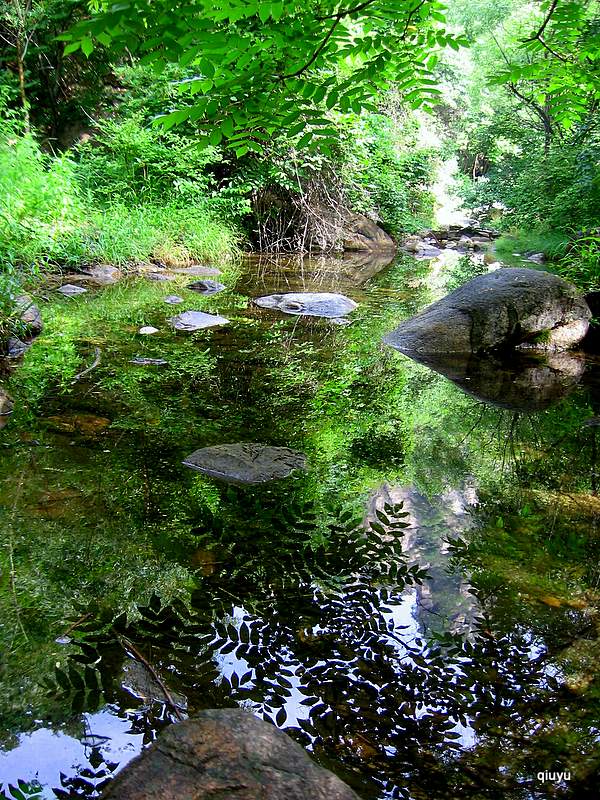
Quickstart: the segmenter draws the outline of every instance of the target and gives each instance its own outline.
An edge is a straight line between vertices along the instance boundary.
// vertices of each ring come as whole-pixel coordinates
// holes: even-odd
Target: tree
[[[97,0],[93,18],[79,24],[63,37],[67,41],[66,54],[79,50],[89,56],[100,43],[114,52],[128,51],[160,71],[167,63],[176,63],[190,70],[190,76],[179,83],[181,92],[193,98],[193,102],[174,109],[166,109],[160,120],[165,129],[189,120],[197,124],[213,146],[223,141],[240,156],[249,151],[262,152],[263,144],[282,131],[299,137],[298,146],[318,143],[325,146],[337,136],[332,121],[334,112],[353,113],[376,109],[377,95],[395,85],[409,105],[429,107],[439,93],[432,75],[438,51],[448,45],[456,50],[467,41],[444,31],[443,5],[435,0],[308,0],[281,0],[265,3],[254,0],[221,0],[218,4],[195,0],[127,0],[118,4]]]
[[[540,5],[541,15],[530,34],[517,41],[523,57],[517,60],[501,52],[507,66],[496,74],[494,81],[507,86],[511,92],[538,115],[543,125],[547,148],[554,133],[572,128],[598,109],[600,98],[600,3],[596,0],[545,0]]]

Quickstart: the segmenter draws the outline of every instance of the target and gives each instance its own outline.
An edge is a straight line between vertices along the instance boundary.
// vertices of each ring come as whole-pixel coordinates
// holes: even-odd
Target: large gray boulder
[[[544,350],[565,350],[577,344],[586,336],[591,316],[590,309],[574,287],[558,276],[538,270],[522,268],[503,268],[473,279],[403,323],[384,338],[384,342],[401,351],[414,356],[443,353],[483,353],[510,347],[534,348]]]
[[[300,745],[270,724],[258,719],[248,712],[236,709],[204,710],[197,717],[169,726],[145,752],[126,767],[109,786],[102,800],[212,800],[229,798],[239,800],[358,800],[358,796],[335,775],[314,763]]]
[[[253,302],[260,307],[279,311],[288,314],[302,316],[311,316],[333,318],[345,316],[355,309],[357,305],[354,301],[341,294],[325,292],[300,292],[294,293],[275,294],[257,298]]]
[[[194,452],[183,461],[184,465],[208,475],[230,483],[245,484],[259,484],[287,477],[294,471],[306,469],[306,457],[301,453],[286,447],[278,447],[246,442],[244,443],[225,444],[202,448]]]

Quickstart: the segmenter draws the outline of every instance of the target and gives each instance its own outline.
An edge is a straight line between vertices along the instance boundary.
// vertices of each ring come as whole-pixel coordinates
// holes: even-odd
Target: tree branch
[[[285,80],[297,77],[310,68],[324,49],[329,41],[340,21],[341,17],[335,19],[328,32],[320,44],[306,63],[297,70],[292,73],[286,74],[280,77],[280,80]]]
[[[537,39],[539,40],[546,28],[549,23],[558,3],[558,0],[553,0],[550,8],[542,24],[537,32],[532,36],[522,41],[526,42],[533,41]]]

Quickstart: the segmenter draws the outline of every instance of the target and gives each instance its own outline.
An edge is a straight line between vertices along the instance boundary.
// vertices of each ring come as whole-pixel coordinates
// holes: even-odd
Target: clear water
[[[600,376],[596,358],[576,355],[549,364],[538,359],[421,365],[380,344],[383,335],[442,291],[448,264],[358,257],[344,261],[261,257],[225,269],[226,292],[203,299],[186,290],[184,282],[153,284],[139,277],[71,299],[58,299],[50,287],[41,302],[47,328],[5,383],[17,404],[1,435],[2,472],[0,779],[6,798],[19,780],[26,797],[98,797],[104,784],[169,723],[204,708],[240,705],[283,728],[366,798],[595,797],[598,771],[598,549],[597,446]],[[281,481],[250,487],[218,482],[181,466],[183,458],[202,446],[242,441],[291,447],[307,454],[309,470]],[[360,304],[348,326],[257,309],[249,298],[278,291],[341,291]],[[188,308],[222,313],[232,324],[192,335],[172,333],[164,319],[174,313],[161,297],[182,293]],[[537,777],[544,770],[572,772],[562,784]],[[134,357],[164,358],[167,366],[135,366]],[[98,349],[101,363],[74,384],[72,377],[91,364]],[[153,338],[136,334],[142,323],[161,329]]]

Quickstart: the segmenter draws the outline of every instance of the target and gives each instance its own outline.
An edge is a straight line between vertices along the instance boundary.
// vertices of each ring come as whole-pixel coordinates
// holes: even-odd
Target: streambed
[[[365,798],[594,797],[598,774],[598,588],[600,581],[598,550],[597,446],[600,381],[598,359],[574,355],[579,369],[520,363],[462,368],[458,383],[381,345],[382,335],[435,298],[452,266],[400,256],[388,265],[385,259],[252,258],[223,269],[224,292],[199,299],[181,282],[153,282],[139,276],[80,296],[64,298],[49,290],[42,310],[47,326],[7,385],[16,407],[2,434],[2,512],[0,778],[6,798],[20,779],[26,797],[98,797],[105,783],[167,724],[200,709],[241,705],[286,730]],[[309,468],[280,481],[250,487],[224,483],[191,471],[181,461],[200,448],[235,442],[255,442],[305,453]],[[358,304],[347,327],[322,319],[292,317],[251,305],[249,298],[291,291],[342,292]],[[230,319],[226,326],[191,334],[175,332],[165,322],[174,313],[163,297],[181,293],[186,306]],[[569,781],[540,780],[537,773],[570,770]],[[102,357],[96,368],[72,383],[98,348]],[[137,334],[143,325],[159,329],[152,337]]]

